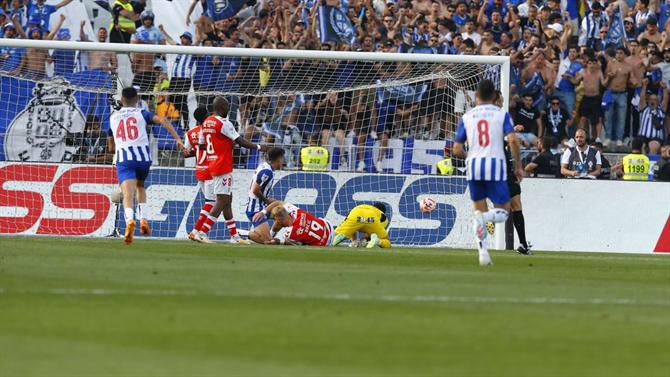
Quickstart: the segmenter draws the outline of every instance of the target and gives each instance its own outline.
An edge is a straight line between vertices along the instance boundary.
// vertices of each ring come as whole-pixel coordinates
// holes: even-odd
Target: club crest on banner
[[[61,79],[43,83],[36,83],[32,93],[32,97],[24,109],[17,114],[11,122],[5,135],[4,145],[5,159],[16,161],[67,162],[72,160],[77,147],[73,141],[73,136],[83,133],[85,126],[85,118],[74,96],[74,91],[69,87],[69,83]]]
[[[225,10],[229,7],[229,3],[228,0],[214,0],[214,3],[215,13],[218,14],[225,12]]]
[[[351,26],[350,22],[345,13],[341,9],[335,8],[330,11],[330,23],[333,30],[338,36],[342,40],[350,40],[354,37],[353,30]]]

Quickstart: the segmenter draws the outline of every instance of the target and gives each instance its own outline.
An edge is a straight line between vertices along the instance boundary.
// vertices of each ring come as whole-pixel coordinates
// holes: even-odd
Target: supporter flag
[[[411,84],[392,86],[384,86],[382,81],[378,79],[376,91],[378,104],[384,103],[385,101],[391,103],[398,103],[407,104],[416,103],[421,101],[428,88],[426,84],[409,85]]]
[[[356,34],[355,29],[344,11],[336,7],[325,5],[319,5],[319,21],[320,39],[322,43],[330,42],[350,44],[354,42]]]
[[[69,79],[57,78],[50,81],[39,82],[4,76],[0,76],[0,93],[3,93],[3,110],[0,114],[0,150],[0,160],[52,162],[72,162],[80,146],[84,133],[87,116],[94,115],[100,119],[104,128],[108,128],[110,107],[108,94],[97,89],[112,87],[109,75],[103,72],[88,71],[72,75]],[[72,87],[74,82],[86,83],[90,90]]]
[[[207,0],[208,13],[213,20],[217,21],[233,17],[247,5],[247,3],[251,4],[255,3],[253,1],[245,0]]]
[[[617,46],[622,46],[625,39],[625,33],[622,13],[621,10],[621,0],[619,0],[617,9],[611,18],[611,23],[604,41],[606,46],[616,45]]]

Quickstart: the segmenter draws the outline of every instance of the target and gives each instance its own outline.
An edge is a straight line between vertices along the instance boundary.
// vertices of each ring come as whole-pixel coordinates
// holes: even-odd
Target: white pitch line
[[[645,306],[653,306],[670,307],[670,300],[641,300],[626,298],[580,298],[558,297],[480,297],[458,296],[417,296],[395,295],[359,295],[346,293],[320,294],[297,293],[289,294],[277,293],[279,294],[251,292],[244,294],[233,294],[223,291],[169,290],[130,290],[95,288],[91,289],[85,288],[16,289],[0,288],[0,295],[22,294],[41,295],[90,296],[118,296],[122,295],[156,297],[205,297],[283,299],[304,299],[346,301],[400,302],[449,303],[499,304],[534,305],[602,305]]]

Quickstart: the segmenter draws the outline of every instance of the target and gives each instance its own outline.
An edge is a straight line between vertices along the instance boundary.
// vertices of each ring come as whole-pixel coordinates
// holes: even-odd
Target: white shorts
[[[201,192],[202,192],[204,197],[206,201],[214,201],[216,200],[216,196],[214,192],[214,187],[213,180],[208,180],[206,181],[198,181],[198,187]]]
[[[474,106],[470,104],[475,102],[475,91],[460,89],[456,91],[454,102],[454,113],[465,113]]]
[[[215,195],[232,195],[232,174],[228,173],[223,175],[213,176],[212,183],[213,181],[213,191]]]

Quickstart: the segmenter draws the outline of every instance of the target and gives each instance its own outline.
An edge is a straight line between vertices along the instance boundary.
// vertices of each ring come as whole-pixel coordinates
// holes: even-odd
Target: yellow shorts
[[[386,229],[388,226],[388,219],[382,222],[381,220],[382,212],[378,209],[370,205],[359,205],[352,209],[349,213],[346,218],[335,230],[336,234],[341,234],[348,238],[352,238],[356,232],[361,232],[369,234],[375,234],[381,239],[387,239],[388,235]]]

